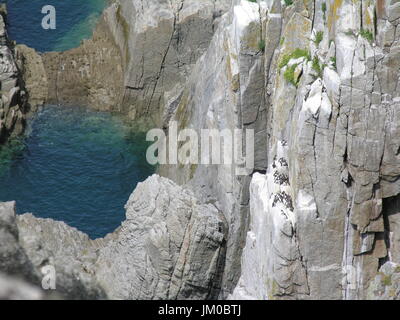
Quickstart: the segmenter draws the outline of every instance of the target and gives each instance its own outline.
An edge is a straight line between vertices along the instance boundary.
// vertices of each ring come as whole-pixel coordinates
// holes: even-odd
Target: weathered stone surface
[[[67,283],[71,273],[79,276],[82,286],[100,285],[109,298],[137,298],[156,299],[179,298],[312,299],[399,299],[400,219],[399,205],[400,183],[400,43],[398,1],[324,0],[298,1],[286,6],[279,0],[257,1],[152,1],[120,0],[106,10],[93,39],[74,51],[44,56],[51,68],[47,69],[49,80],[60,76],[62,85],[49,91],[55,101],[71,101],[82,93],[81,103],[96,103],[104,109],[122,101],[120,110],[134,119],[143,117],[166,128],[177,120],[179,129],[255,129],[255,168],[243,176],[236,175],[235,165],[173,165],[161,167],[160,173],[185,186],[181,187],[166,179],[155,176],[137,187],[127,204],[127,219],[117,231],[94,243],[78,232],[58,223],[36,219],[29,215],[18,217],[19,239],[15,227],[3,229],[0,221],[0,234],[10,245],[0,250],[0,255],[11,257],[22,266],[31,263],[37,267],[48,258],[60,267]],[[114,68],[115,73],[102,83],[103,74],[94,67],[100,63]],[[109,48],[102,62],[94,52],[99,48]],[[14,95],[15,83],[6,80],[5,87]],[[71,244],[58,251],[59,241]],[[68,61],[63,72],[60,61]],[[47,238],[50,244],[37,246]],[[30,230],[31,225],[46,232]],[[67,86],[73,79],[78,86]],[[60,254],[75,262],[65,261]]]
[[[0,271],[9,275],[21,275],[31,280],[35,280],[38,274],[33,269],[33,267],[26,253],[19,243],[19,232],[16,224],[15,207],[15,202],[7,202],[5,203],[0,203],[0,244],[1,242],[0,251]]]
[[[177,121],[178,129],[191,128],[200,133],[202,129],[230,130],[233,135],[234,129],[254,129],[254,134],[257,145],[255,157],[255,167],[262,171],[266,166],[266,150],[267,140],[265,110],[263,102],[264,92],[264,62],[263,49],[260,43],[262,32],[262,26],[265,22],[259,13],[267,9],[265,5],[260,9],[258,4],[243,0],[236,1],[228,13],[223,16],[207,51],[198,61],[186,86],[171,121]],[[181,184],[186,184],[200,196],[203,202],[213,202],[225,215],[230,230],[227,245],[226,261],[220,298],[225,298],[232,290],[240,275],[240,264],[241,250],[244,245],[248,219],[249,198],[248,187],[250,179],[248,175],[237,175],[238,165],[235,163],[219,165],[179,165],[178,171],[176,165],[161,166],[160,173]],[[280,42],[268,43],[269,49]],[[242,142],[235,140],[234,144],[238,145]],[[243,150],[247,147],[244,143]]]
[[[49,102],[77,103],[89,105],[97,109],[121,111],[132,119],[159,124],[168,119],[163,119],[163,113],[167,114],[169,109],[174,108],[174,103],[169,98],[176,93],[180,94],[194,64],[207,48],[221,15],[228,9],[230,0],[215,1],[211,0],[200,1],[194,0],[152,1],[122,0],[115,1],[104,13],[95,31],[92,39],[84,42],[79,48],[60,53],[46,53],[43,58],[49,80]],[[171,104],[164,106],[165,101]]]
[[[114,234],[105,247],[100,250],[100,255],[96,265],[96,276],[111,298],[126,299],[208,299],[217,297],[220,289],[221,275],[225,260],[225,251],[227,227],[222,214],[211,204],[206,205],[202,204],[194,197],[193,193],[176,185],[172,181],[153,175],[144,183],[139,184],[126,205],[126,220]]]
[[[75,229],[68,226],[63,222],[59,222],[49,219],[44,219],[36,218],[31,214],[17,215],[17,224],[19,233],[20,243],[35,268],[40,271],[42,267],[50,265],[54,267],[56,272],[56,283],[57,291],[63,296],[70,299],[99,299],[106,298],[105,292],[96,282],[93,278],[94,271],[93,266],[97,258],[93,243],[89,240],[88,236]]]
[[[88,40],[84,40],[80,47],[63,52],[49,52],[42,55],[42,63],[45,67],[46,76],[48,80],[47,92],[47,102],[90,106],[98,110],[118,110],[123,91],[123,72],[120,52],[115,43],[107,25],[106,16],[102,16],[95,30],[92,38]]]
[[[44,104],[48,99],[48,81],[47,76],[41,55],[38,54],[35,50],[24,45],[17,45],[15,48],[16,56],[16,60],[21,73],[25,88],[28,97],[27,101],[29,106],[29,111],[36,111],[38,107]]]
[[[376,276],[371,282],[367,290],[366,299],[373,300],[400,300],[400,264],[396,264],[392,262],[386,262],[380,269]]]
[[[393,33],[395,9],[389,1],[383,6],[381,1],[364,2],[347,0],[333,1],[314,1],[314,8],[297,4],[282,9],[282,34],[288,34],[293,20],[303,20],[305,29],[307,19],[313,20],[315,30],[305,31],[304,41],[295,45],[309,52],[312,62],[304,63],[302,73],[296,86],[288,83],[287,68],[269,69],[264,77],[274,80],[267,89],[267,119],[271,119],[267,126],[270,137],[267,148],[269,167],[265,177],[254,176],[251,186],[262,185],[274,175],[274,163],[279,156],[280,144],[287,145],[286,161],[288,165],[288,186],[286,191],[293,203],[293,236],[299,251],[297,258],[302,267],[284,272],[290,284],[281,281],[281,268],[263,268],[259,275],[254,276],[254,265],[263,266],[267,260],[278,263],[285,255],[277,255],[269,248],[286,234],[284,224],[251,224],[242,258],[242,276],[232,297],[262,298],[272,294],[267,298],[360,299],[374,296],[366,290],[376,277],[382,262],[398,263],[398,222],[397,197],[399,193],[398,138],[399,84],[398,34]],[[265,194],[280,194],[266,182],[263,195],[255,187],[250,193],[250,203],[265,203]],[[265,205],[258,210],[250,209],[250,221],[275,215],[273,209]],[[307,32],[316,34],[316,30],[324,33],[320,43],[307,42]],[[289,52],[284,45],[286,39],[281,39],[278,61]],[[378,10],[377,29],[375,34],[373,14],[376,5]],[[309,290],[294,291],[289,288],[301,288],[304,282]],[[399,297],[392,287],[391,298]],[[322,11],[322,2],[326,3],[326,11]],[[289,250],[290,246],[286,245],[281,251]],[[276,232],[276,228],[281,228],[283,232]],[[389,298],[388,291],[382,297]]]
[[[126,206],[126,221],[113,233],[102,239],[91,240],[84,234],[62,222],[57,222],[50,219],[35,218],[32,214],[24,214],[16,217],[14,203],[0,203],[0,272],[22,277],[37,286],[41,286],[42,267],[53,266],[56,273],[56,292],[62,297],[72,299],[210,299],[218,296],[220,289],[222,272],[225,261],[227,226],[223,215],[211,204],[201,204],[190,190],[176,185],[170,180],[154,175],[139,185],[130,198]],[[5,291],[0,293],[15,298],[20,297],[21,291],[8,291],[8,279]],[[35,291],[30,293],[33,298],[41,298]]]
[[[30,284],[20,279],[10,277],[0,273],[0,300],[41,300],[45,298],[44,292]]]
[[[4,143],[9,137],[19,135],[24,131],[25,125],[25,119],[27,111],[26,96],[24,89],[20,71],[18,70],[12,45],[8,38],[5,22],[6,18],[6,9],[4,4],[1,4],[0,9],[0,78],[1,96],[0,103],[0,144]]]

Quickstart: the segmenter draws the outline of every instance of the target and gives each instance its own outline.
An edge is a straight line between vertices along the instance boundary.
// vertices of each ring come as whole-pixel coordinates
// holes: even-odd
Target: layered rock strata
[[[0,144],[1,144],[8,140],[11,136],[15,136],[20,134],[24,131],[26,114],[28,110],[26,91],[25,90],[20,71],[17,66],[14,49],[14,45],[8,39],[6,27],[6,8],[3,3],[0,7],[0,87],[1,91],[0,108]]]
[[[242,275],[233,297],[293,299],[305,298],[322,299],[362,299],[371,296],[370,286],[388,265],[398,264],[398,227],[400,216],[398,212],[399,177],[398,136],[400,37],[395,31],[400,20],[398,1],[296,1],[290,6],[281,8],[280,1],[268,1],[269,8],[264,29],[266,36],[280,28],[279,45],[267,48],[268,52],[274,52],[274,62],[265,74],[266,89],[268,144],[265,150],[269,153],[267,174],[253,176],[250,191],[250,226],[242,259]],[[392,298],[399,298],[397,289],[392,289]],[[254,264],[259,271],[254,277]]]
[[[85,104],[98,109],[119,111],[129,116],[129,118],[159,125],[169,119],[171,113],[176,107],[176,102],[182,94],[183,88],[194,64],[207,48],[222,14],[228,9],[230,1],[164,0],[155,1],[119,0],[106,9],[95,31],[92,39],[84,41],[80,47],[61,53],[49,53],[42,55],[50,85],[48,93],[48,102]]]
[[[44,276],[42,267],[54,267],[56,291],[60,297],[74,299],[215,299],[220,291],[221,276],[225,260],[227,226],[223,216],[212,204],[201,204],[190,190],[178,186],[168,179],[153,175],[136,188],[126,205],[126,219],[118,229],[104,238],[91,240],[84,234],[62,222],[57,222],[53,220],[36,218],[30,214],[15,216],[15,202],[0,203],[0,271],[9,274],[21,277],[37,286],[41,286]],[[44,291],[36,297],[36,291],[31,292],[29,298],[43,298]],[[20,291],[10,292],[6,290],[11,297]]]
[[[36,270],[57,239],[52,240],[35,252],[24,235],[40,239],[40,233],[26,230],[37,224],[50,235],[58,229],[67,235],[63,243],[71,237],[71,268],[83,287],[96,288],[99,297],[122,298],[200,298],[291,299],[399,299],[400,229],[399,197],[400,191],[399,136],[400,82],[400,3],[396,0],[299,0],[287,5],[278,0],[258,1],[126,1],[116,1],[106,12],[98,28],[100,36],[67,53],[45,55],[47,77],[53,85],[62,82],[49,92],[50,100],[72,102],[79,91],[84,97],[80,103],[96,103],[99,108],[110,109],[114,103],[132,119],[144,118],[166,129],[176,120],[179,129],[254,129],[255,165],[246,175],[237,175],[235,165],[181,165],[161,166],[160,173],[174,181],[154,176],[136,189],[127,204],[127,219],[118,230],[104,239],[93,242],[77,232],[53,222],[38,220],[29,215],[19,217],[7,239],[14,239],[15,247],[7,249],[6,254],[13,256],[21,271]],[[110,61],[117,72],[112,74],[110,87],[101,88],[102,70],[97,70],[95,65],[109,65]],[[66,267],[62,258],[53,258],[54,264]],[[67,85],[72,79],[83,92]],[[105,55],[92,53],[99,49]]]

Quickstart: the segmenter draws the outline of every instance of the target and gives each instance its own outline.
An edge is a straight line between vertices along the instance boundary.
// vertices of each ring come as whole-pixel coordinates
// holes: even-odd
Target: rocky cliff
[[[174,110],[181,95],[187,78],[190,74],[193,66],[207,48],[222,14],[229,8],[229,0],[207,0],[203,1],[191,0],[161,0],[157,1],[149,0],[116,0],[103,14],[97,26],[92,39],[84,41],[79,48],[60,53],[48,53],[43,55],[43,61],[49,81],[48,102],[73,103],[85,104],[98,109],[118,111],[127,115],[130,119],[158,125],[167,121]]]
[[[255,137],[255,169],[239,176],[234,165],[162,165],[159,173],[169,179],[153,176],[137,187],[127,204],[127,218],[119,229],[105,238],[94,241],[63,224],[26,215],[15,218],[9,203],[2,236],[10,239],[2,254],[13,257],[20,270],[34,281],[38,268],[49,261],[60,269],[62,293],[74,295],[74,288],[84,288],[85,297],[134,298],[343,299],[399,299],[400,253],[400,139],[399,124],[400,96],[400,2],[396,0],[327,0],[263,1],[119,0],[106,10],[93,38],[83,43],[81,47],[64,53],[47,53],[42,58],[49,85],[48,100],[92,104],[102,109],[120,110],[132,119],[144,119],[166,129],[176,120],[180,129],[253,129]],[[8,272],[10,266],[2,265],[0,270]]]
[[[43,267],[51,266],[55,268],[55,281],[57,297],[73,299],[209,299],[218,297],[220,289],[222,272],[225,261],[227,226],[223,215],[211,204],[202,204],[189,189],[183,188],[164,178],[154,175],[138,185],[126,205],[126,219],[116,231],[101,239],[91,240],[84,234],[62,222],[36,218],[31,214],[15,216],[15,202],[0,203],[0,271],[37,285],[31,291],[28,284],[21,283],[21,292],[18,286],[13,290],[7,289],[8,285],[0,291],[0,295],[17,296],[37,298],[46,298],[45,293],[40,289],[44,278]],[[0,277],[0,282],[10,283],[10,279]]]
[[[243,253],[241,278],[233,297],[273,298],[366,299],[371,282],[387,264],[398,264],[398,226],[400,217],[397,204],[399,168],[398,146],[399,72],[399,35],[395,32],[400,18],[400,3],[395,1],[296,1],[291,6],[281,7],[279,1],[271,1],[263,30],[267,41],[281,29],[278,45],[266,46],[266,52],[274,53],[273,62],[265,72],[268,143],[265,149],[268,153],[268,165],[266,174],[254,174],[250,188],[250,226]],[[399,298],[397,285],[391,292],[391,298]],[[372,290],[378,297],[382,292]]]
[[[398,141],[399,63],[399,35],[395,31],[399,21],[399,1],[295,1],[289,5],[282,5],[280,1],[260,1],[256,3],[234,0],[230,10],[222,19],[208,49],[196,65],[173,119],[183,128],[253,128],[255,132],[255,173],[245,177],[236,177],[232,166],[167,168],[166,175],[179,182],[189,184],[207,201],[213,200],[225,214],[229,227],[227,254],[221,297],[225,297],[236,280],[236,272],[240,272],[240,278],[231,298],[278,299],[360,299],[383,294],[381,290],[371,289],[381,270],[395,270],[398,263],[398,226],[400,217],[397,204],[399,173]],[[390,288],[391,298],[399,298],[398,283],[386,281]],[[238,251],[241,255],[241,269],[238,262]]]
[[[20,71],[17,66],[13,43],[8,39],[6,27],[6,8],[3,3],[0,7],[0,87],[1,91],[0,110],[0,144],[5,142],[11,136],[15,136],[20,134],[23,132],[25,125],[25,116],[28,110],[26,93]]]

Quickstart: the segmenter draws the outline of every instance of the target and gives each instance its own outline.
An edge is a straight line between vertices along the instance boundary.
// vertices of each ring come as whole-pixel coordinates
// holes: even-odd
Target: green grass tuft
[[[325,2],[321,4],[321,8],[323,13],[323,18],[325,22],[326,20],[326,16],[327,6]]]
[[[391,286],[392,282],[391,275],[387,275],[383,276],[382,280],[382,284],[385,286]]]
[[[333,70],[337,70],[336,57],[331,57],[330,60],[332,63],[332,67],[335,69]]]
[[[298,82],[299,81],[296,81],[294,77],[295,69],[296,69],[298,65],[296,64],[294,64],[286,69],[284,73],[284,79],[288,82],[294,85],[295,86],[297,86]]]
[[[266,44],[264,39],[261,39],[258,43],[258,47],[260,51],[264,52],[265,50],[265,48]]]
[[[312,68],[315,72],[317,77],[322,78],[323,76],[323,71],[325,67],[325,65],[323,64],[321,65],[317,56],[315,56],[312,61]]]
[[[323,13],[325,14],[327,10],[327,6],[325,2],[321,4],[321,8]]]
[[[288,6],[292,5],[293,4],[293,0],[284,0],[285,5]]]
[[[293,51],[293,52],[286,54],[282,57],[280,62],[279,64],[279,68],[282,68],[286,66],[291,59],[297,59],[301,57],[305,57],[308,61],[311,60],[310,55],[310,54],[307,50],[298,48]]]
[[[316,34],[315,39],[314,41],[317,47],[318,47],[320,43],[321,43],[323,39],[324,33],[323,31],[318,31]]]
[[[364,38],[368,40],[370,42],[372,42],[374,39],[373,33],[371,31],[363,29],[360,30],[360,35]]]

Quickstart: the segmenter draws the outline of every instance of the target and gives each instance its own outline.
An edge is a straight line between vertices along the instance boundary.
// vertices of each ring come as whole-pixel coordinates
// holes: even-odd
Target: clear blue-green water
[[[0,3],[6,3],[8,10],[8,32],[11,39],[15,40],[19,43],[25,44],[41,52],[50,51],[60,51],[79,46],[82,39],[90,38],[93,29],[102,11],[107,6],[108,0],[0,0]],[[53,5],[56,10],[56,30],[46,30],[42,28],[42,20],[45,15],[41,13],[42,9],[46,5]]]
[[[128,126],[120,117],[107,113],[94,111],[79,107],[46,106],[29,123],[26,137],[18,141],[14,140],[12,144],[2,148],[0,152],[0,201],[17,200],[17,213],[33,212],[35,216],[60,220],[86,233],[92,238],[101,237],[115,230],[125,218],[124,205],[138,182],[143,181],[155,171],[146,161],[145,156],[148,145],[143,134],[137,133],[134,127]]]
[[[92,111],[78,107],[47,106],[30,121],[26,137],[13,141],[8,145],[0,149],[0,201],[17,200],[17,213],[31,212],[40,217],[60,220],[86,233],[92,238],[100,237],[116,229],[125,218],[124,205],[138,182],[146,179],[155,169],[146,163],[145,154],[147,147],[144,134],[136,133],[135,128],[130,127],[119,117],[106,113]],[[10,38],[42,52],[67,50],[78,46],[82,40],[90,37],[100,14],[107,4],[108,0],[0,0],[0,3],[6,3],[8,10],[8,31]],[[41,12],[44,5],[53,5],[56,10],[56,30],[44,30],[41,25],[44,16]]]

